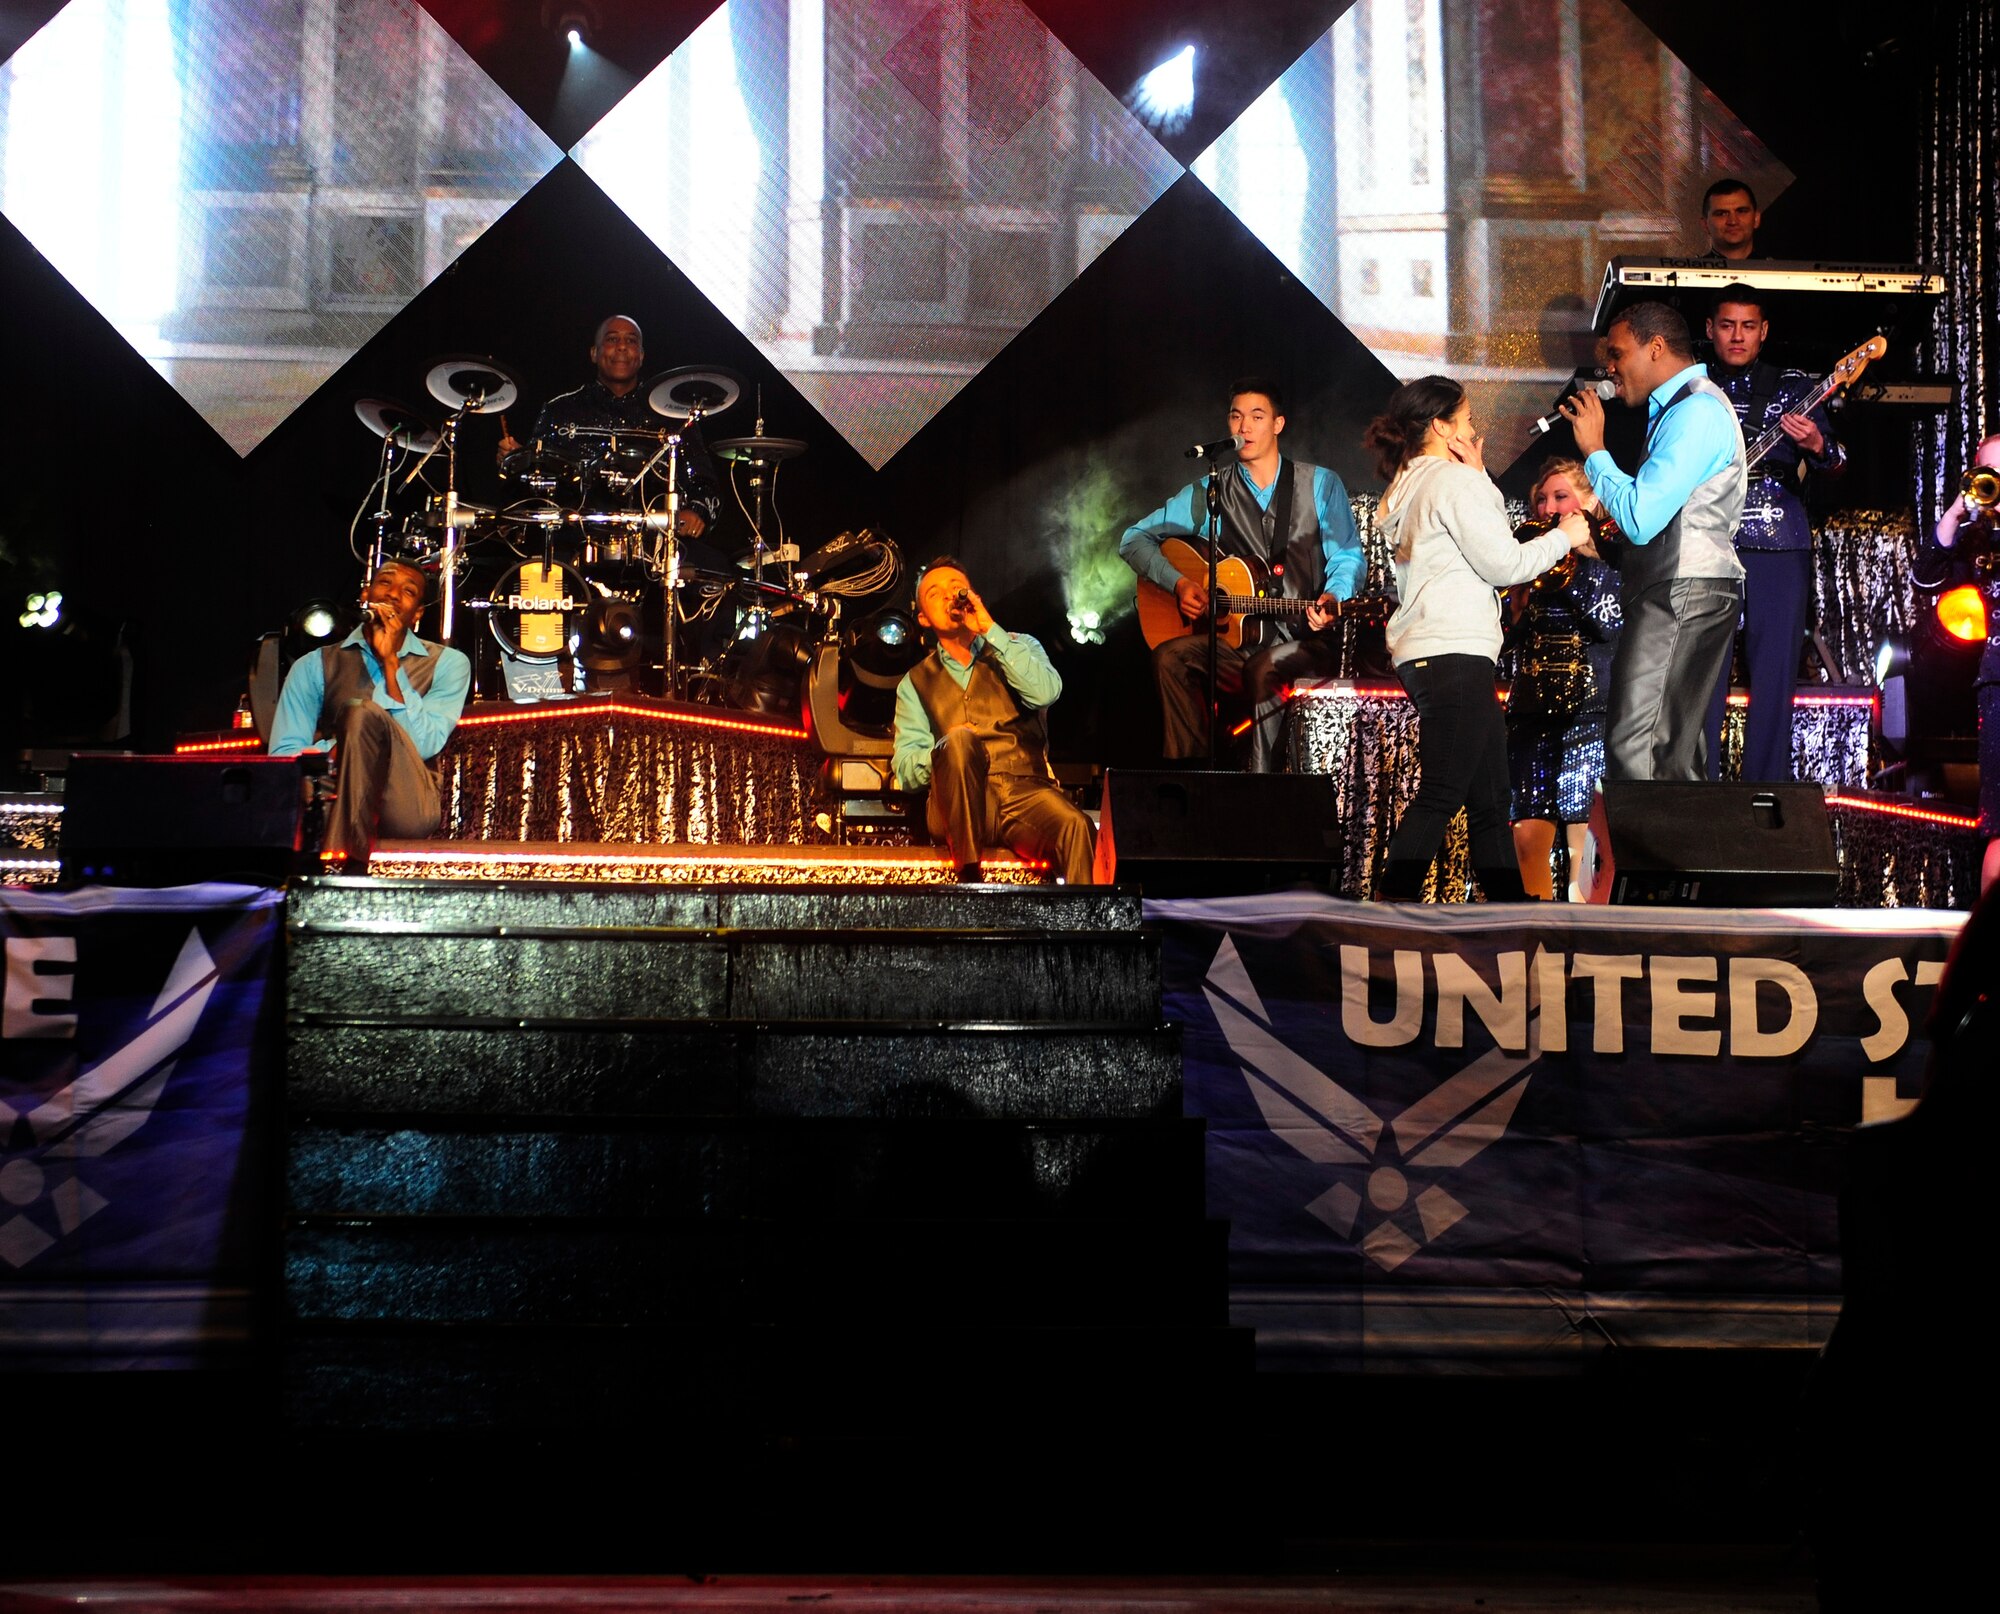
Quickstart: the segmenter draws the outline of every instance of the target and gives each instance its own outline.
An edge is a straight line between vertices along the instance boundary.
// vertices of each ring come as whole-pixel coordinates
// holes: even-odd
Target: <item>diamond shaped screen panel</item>
[[[1513,457],[1570,376],[1597,360],[1591,318],[1606,260],[1615,255],[1696,255],[1709,249],[1699,224],[1700,195],[1715,177],[1744,178],[1766,206],[1793,176],[1620,0],[1359,0],[1193,164],[1193,172],[1400,378],[1444,372],[1466,384],[1495,466]]]
[[[238,452],[248,452],[558,161],[562,153],[412,0],[73,0],[0,70],[0,210]]]
[[[575,160],[874,466],[883,465],[1184,170],[1017,0],[729,0],[575,147]]]

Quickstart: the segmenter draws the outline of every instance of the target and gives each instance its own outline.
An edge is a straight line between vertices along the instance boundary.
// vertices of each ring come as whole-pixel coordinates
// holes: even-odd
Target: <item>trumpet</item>
[[[1965,472],[1961,482],[1961,494],[1967,507],[1991,512],[2000,505],[2000,469],[1985,465],[1976,465]]]
[[[1623,536],[1610,515],[1600,507],[1583,507],[1579,510],[1589,524],[1592,540],[1602,554],[1608,544],[1616,542]],[[1573,578],[1575,570],[1575,550],[1564,554],[1553,566],[1530,581],[1528,586],[1535,590],[1566,587]],[[1517,540],[1524,541],[1548,534],[1560,524],[1562,516],[1530,517],[1517,527],[1514,534]]]

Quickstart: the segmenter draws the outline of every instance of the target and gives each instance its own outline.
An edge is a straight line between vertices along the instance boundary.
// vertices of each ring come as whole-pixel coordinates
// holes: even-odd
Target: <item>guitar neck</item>
[[[1317,601],[1282,597],[1248,596],[1225,594],[1216,597],[1223,614],[1236,615],[1248,614],[1265,615],[1302,615]]]
[[[1807,414],[1826,400],[1842,383],[1836,372],[1825,377],[1788,413]],[[1763,432],[1746,453],[1746,469],[1752,469],[1784,439],[1783,427],[1775,426]]]

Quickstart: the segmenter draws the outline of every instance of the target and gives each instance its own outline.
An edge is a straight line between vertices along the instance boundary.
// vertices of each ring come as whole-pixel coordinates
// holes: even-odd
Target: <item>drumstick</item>
[[[511,433],[505,412],[502,412],[500,424],[502,439],[507,439],[511,437]]]

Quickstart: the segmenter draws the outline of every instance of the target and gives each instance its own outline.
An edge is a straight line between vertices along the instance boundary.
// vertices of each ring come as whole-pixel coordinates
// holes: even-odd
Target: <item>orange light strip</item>
[[[792,854],[759,854],[753,851],[683,854],[614,851],[608,848],[589,853],[512,852],[501,843],[487,843],[486,850],[407,850],[377,851],[371,854],[370,864],[478,866],[509,862],[547,866],[597,866],[619,864],[728,868],[736,866],[791,867],[816,870],[847,869],[868,872],[907,867],[955,868],[950,857],[912,859],[804,857]],[[981,869],[1011,872],[1046,872],[1052,865],[1046,860],[1008,858],[982,860]],[[321,853],[323,861],[335,861],[339,854]]]
[[[1977,816],[1918,807],[1909,804],[1829,792],[1825,799],[1829,807],[1837,806],[1894,817],[1939,824],[1962,829],[1977,830],[1979,821]]]
[[[264,749],[265,742],[252,735],[239,738],[185,743],[177,743],[174,748],[174,755],[188,755],[223,752],[260,751]]]
[[[1398,687],[1376,686],[1356,686],[1335,688],[1313,687],[1292,689],[1288,698],[1356,700],[1407,700],[1407,692]],[[1875,691],[1853,694],[1825,694],[1801,693],[1794,696],[1794,707],[1874,706],[1879,697]],[[1748,694],[1733,691],[1727,698],[1728,704],[1737,707],[1748,706]],[[1499,686],[1499,697],[1504,701],[1512,686]]]
[[[1409,695],[1399,686],[1368,685],[1340,687],[1306,687],[1293,689],[1291,695],[1296,698],[1356,700],[1373,699],[1407,700]]]
[[[520,722],[547,721],[608,714],[644,720],[759,734],[797,741],[810,739],[810,732],[803,727],[786,727],[688,711],[668,711],[616,703],[580,702],[507,712],[481,713],[463,716],[457,726],[462,729]]]

